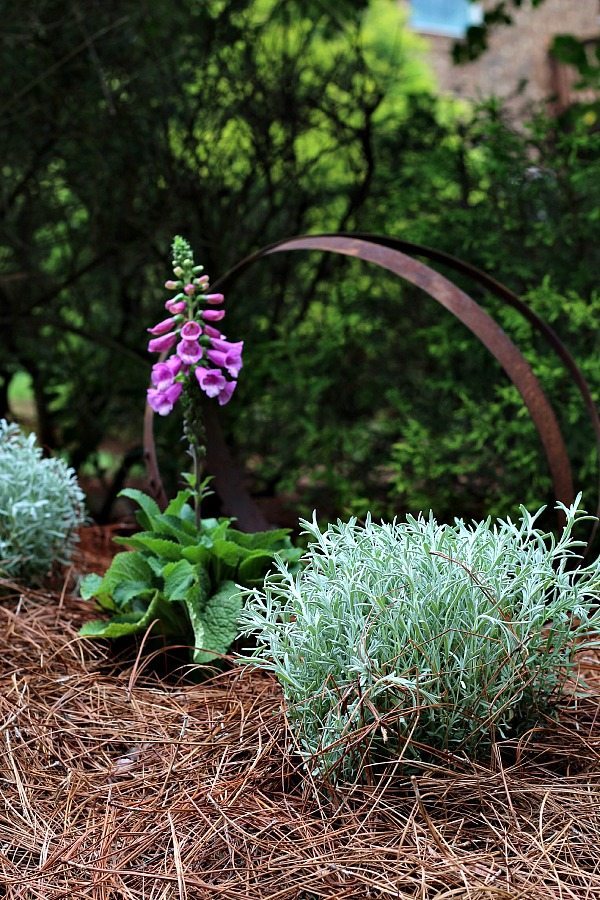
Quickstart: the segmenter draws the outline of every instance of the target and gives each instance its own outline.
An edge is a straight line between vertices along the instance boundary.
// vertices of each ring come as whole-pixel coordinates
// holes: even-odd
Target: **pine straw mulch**
[[[550,724],[495,757],[494,765],[460,771],[433,771],[369,788],[324,791],[299,772],[286,729],[277,686],[269,677],[235,668],[198,685],[175,677],[163,681],[139,659],[117,667],[110,647],[80,641],[76,629],[90,614],[90,606],[59,590],[14,592],[0,603],[0,794],[0,894],[8,898],[116,900],[218,898],[225,900],[298,900],[366,898],[452,898],[536,900],[600,898],[600,716],[600,664],[586,660],[594,691],[574,709],[564,709],[559,724]],[[99,531],[88,545],[83,563],[92,568],[109,559],[108,542]]]

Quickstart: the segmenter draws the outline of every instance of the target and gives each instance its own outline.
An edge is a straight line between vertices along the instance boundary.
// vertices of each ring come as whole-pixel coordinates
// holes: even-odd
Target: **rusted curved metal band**
[[[598,474],[598,494],[595,506],[596,521],[593,526],[588,544],[592,544],[600,524],[600,415],[587,382],[572,356],[554,329],[542,319],[510,289],[479,268],[469,263],[443,251],[413,242],[387,236],[358,233],[354,235],[346,234],[344,236],[364,239],[439,263],[466,276],[517,311],[537,330],[560,359],[570,375],[581,396],[589,417],[595,439]]]
[[[548,461],[556,497],[567,505],[573,500],[573,490],[570,466],[563,439],[554,412],[529,365],[513,343],[491,317],[466,294],[440,274],[402,252],[400,248],[442,263],[468,275],[520,311],[548,340],[570,371],[588,406],[598,418],[588,387],[572,359],[554,332],[513,294],[485,273],[440,251],[385,236],[339,234],[302,236],[278,242],[262,249],[243,260],[213,284],[215,288],[229,284],[256,261],[274,253],[295,250],[313,250],[336,253],[375,263],[421,288],[451,312],[477,336],[503,367],[521,394],[537,429]],[[147,410],[145,422],[145,449],[149,474],[157,494],[162,490],[152,434],[153,411]],[[225,447],[217,417],[212,417],[209,432],[209,447],[214,442]],[[254,503],[239,481],[235,497],[236,507],[241,500],[246,510],[245,519]],[[215,486],[221,495],[233,470],[224,465],[220,478],[215,478]],[[247,527],[238,515],[239,527]],[[598,422],[598,436],[600,442],[600,422]]]
[[[573,501],[573,488],[570,465],[566,449],[555,414],[530,366],[515,345],[495,321],[473,300],[459,288],[435,270],[397,250],[382,245],[351,237],[309,237],[291,238],[268,250],[265,255],[292,250],[323,250],[349,256],[377,264],[424,290],[461,321],[483,344],[497,360],[521,394],[539,434],[549,465],[556,498],[568,505]]]
[[[465,275],[519,312],[544,338],[565,365],[581,395],[590,418],[596,441],[599,462],[600,464],[600,415],[593,399],[589,386],[572,356],[555,331],[512,291],[487,273],[475,266],[450,254],[428,246],[394,237],[367,233],[340,233],[333,234],[322,234],[311,236],[320,238],[339,237],[362,240],[370,243],[374,243],[404,252],[411,256],[418,256],[439,263]],[[247,257],[217,280],[214,286],[222,286],[234,280],[253,263],[267,254],[272,253],[287,243],[287,239],[268,246]],[[600,512],[600,480],[599,489],[598,509]]]

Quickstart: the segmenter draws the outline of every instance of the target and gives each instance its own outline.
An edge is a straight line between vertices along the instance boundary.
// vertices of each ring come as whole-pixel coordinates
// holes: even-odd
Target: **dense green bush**
[[[81,596],[85,599],[95,598],[101,611],[110,612],[111,618],[88,621],[81,628],[80,635],[90,638],[121,638],[152,629],[162,635],[183,640],[193,648],[192,656],[194,663],[207,663],[228,652],[237,632],[241,600],[238,584],[248,587],[262,582],[265,573],[271,568],[274,556],[294,566],[302,552],[292,546],[286,528],[245,535],[232,527],[232,520],[207,518],[196,521],[195,512],[190,502],[196,492],[190,489],[180,491],[162,513],[154,500],[140,491],[129,489],[122,493],[139,504],[138,523],[143,530],[127,538],[115,538],[116,542],[133,548],[116,555],[104,575],[90,574],[81,581]]]
[[[423,64],[413,59],[416,39],[402,33],[401,11],[379,0],[392,24],[375,45],[371,24],[360,17],[365,5],[342,0],[334,11],[313,0],[183,0],[179,4],[158,0],[147,8],[132,0],[113,0],[85,6],[85,14],[59,0],[10,1],[5,8],[8,58],[16,68],[3,70],[7,100],[0,111],[0,155],[3,161],[2,228],[0,235],[0,266],[10,276],[0,280],[0,404],[6,400],[6,384],[15,371],[26,370],[32,378],[41,437],[45,445],[65,447],[77,467],[93,453],[108,432],[134,440],[138,437],[139,397],[148,377],[142,323],[160,303],[162,276],[171,235],[183,231],[200,250],[206,269],[217,275],[259,244],[305,229],[349,225],[368,194],[370,142],[364,140],[385,97],[396,107],[406,102],[407,92],[432,82]],[[272,273],[264,273],[239,309],[244,319],[256,314],[258,295],[265,315],[274,292]],[[94,55],[81,50],[82,29],[94,38]],[[286,283],[292,267],[276,264],[277,280]],[[24,88],[18,95],[8,87],[16,78]]]
[[[310,769],[336,777],[357,778],[365,767],[382,760],[412,760],[486,755],[493,741],[519,734],[555,707],[573,670],[575,650],[599,645],[600,563],[574,570],[571,564],[579,546],[571,533],[582,512],[569,508],[564,531],[558,540],[536,528],[536,518],[523,509],[520,524],[508,521],[439,525],[431,515],[388,524],[341,522],[321,532],[316,521],[303,523],[311,540],[298,575],[292,576],[283,565],[265,580],[264,588],[248,592],[242,619],[244,635],[257,635],[258,648],[244,661],[276,674],[284,692],[288,718],[300,751]]]
[[[373,268],[344,260],[324,261],[310,300],[299,304],[293,291],[282,289],[283,299],[271,301],[277,313],[249,343],[244,409],[230,425],[241,451],[249,454],[258,485],[264,490],[287,491],[304,516],[315,506],[325,515],[365,515],[368,510],[388,518],[402,511],[435,508],[440,518],[512,513],[521,499],[530,507],[553,502],[550,478],[537,434],[520,398],[500,368],[471,334],[433,301]],[[475,109],[445,107],[422,95],[412,100],[409,117],[376,131],[376,169],[359,223],[364,228],[417,240],[467,259],[524,295],[525,301],[558,332],[583,370],[596,397],[600,389],[599,297],[594,275],[600,264],[600,136],[591,110],[564,123],[539,112],[517,127],[494,102]],[[521,317],[460,277],[457,281],[497,318],[524,352],[554,404],[572,461],[575,483],[590,508],[596,504],[597,473],[593,435],[582,401],[559,360]],[[296,273],[312,286],[310,260],[295,262]],[[269,339],[268,357],[259,349]]]
[[[30,579],[45,575],[54,562],[67,562],[74,547],[77,528],[84,522],[84,496],[78,485],[75,474],[61,459],[43,458],[41,449],[36,443],[34,435],[25,436],[16,425],[0,420],[0,577]]]
[[[247,0],[169,3],[161,0],[148,9],[130,0],[86,5],[85,24],[98,56],[82,51],[82,20],[59,0],[7,4],[7,102],[0,113],[0,151],[3,161],[0,303],[0,416],[13,372],[27,371],[32,380],[42,443],[64,449],[75,467],[92,458],[107,435],[131,446],[139,440],[142,411],[138,399],[149,377],[142,324],[161,300],[159,286],[172,232],[185,230],[215,276],[264,243],[303,231],[354,230],[385,232],[440,247],[483,267],[517,291],[554,323],[597,391],[600,383],[595,283],[600,251],[600,137],[597,108],[575,108],[559,120],[539,111],[516,125],[496,102],[475,108],[435,98],[415,38],[404,26],[400,5],[387,2],[325,4],[304,0]],[[474,339],[431,301],[367,266],[296,253],[261,261],[229,293],[231,331],[246,339],[246,377],[237,410],[223,415],[228,439],[248,462],[256,491],[289,493],[305,516],[316,505],[326,513],[364,514],[368,507],[383,515],[433,506],[441,518],[509,511],[519,499],[538,506],[552,495],[536,435],[506,378]],[[586,502],[592,505],[591,431],[559,365],[513,317],[500,315],[511,331],[515,330],[556,403]],[[159,440],[172,452],[171,423],[160,423]],[[478,296],[495,313],[497,304]]]
[[[397,512],[434,508],[441,519],[450,521],[457,512],[466,517],[510,514],[521,495],[530,509],[553,501],[550,474],[536,431],[521,398],[488,352],[456,321],[432,301],[382,278],[380,284],[371,284],[365,271],[357,273],[355,282],[331,285],[327,302],[314,303],[302,322],[270,343],[268,355],[258,359],[251,341],[248,346],[246,376],[240,407],[232,424],[240,452],[248,455],[257,484],[264,490],[285,491],[305,515],[315,506],[323,516],[372,514],[389,518]],[[593,433],[581,398],[562,363],[515,312],[495,310],[500,321],[527,357],[556,410],[572,462],[576,489],[583,489],[585,504],[594,509],[597,495],[597,464]],[[528,305],[557,330],[578,361],[594,395],[600,391],[599,339],[600,295],[593,292],[587,299],[572,292],[561,292],[547,280],[527,295]]]

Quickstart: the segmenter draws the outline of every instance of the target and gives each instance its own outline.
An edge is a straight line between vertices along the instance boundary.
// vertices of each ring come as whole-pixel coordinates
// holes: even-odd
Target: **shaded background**
[[[308,231],[358,230],[386,233],[438,247],[480,266],[518,292],[560,333],[598,396],[600,299],[596,285],[600,239],[600,189],[597,44],[568,33],[553,36],[555,79],[543,101],[507,70],[497,97],[458,98],[438,89],[434,50],[410,25],[419,4],[301,0],[151,0],[41,0],[9,3],[4,7],[0,157],[2,169],[0,240],[0,416],[17,417],[36,430],[47,449],[67,455],[90,491],[90,506],[100,519],[116,514],[112,499],[124,478],[140,478],[140,444],[145,390],[152,360],[146,352],[145,328],[161,315],[173,233],[186,235],[213,279],[247,254],[271,241]],[[228,440],[247,467],[249,484],[275,518],[288,523],[316,507],[323,518],[366,513],[389,517],[431,506],[440,518],[514,513],[518,503],[553,502],[539,441],[513,386],[469,333],[425,296],[360,263],[291,253],[256,265],[228,296],[227,335],[246,342],[245,365],[235,399],[222,413]],[[557,409],[586,505],[594,506],[596,479],[592,433],[579,400],[561,366],[515,315],[476,292],[525,351]],[[512,13],[545,16],[539,3],[487,3],[453,53],[467,66],[485,66],[496,29],[521,35],[525,20],[505,21]],[[176,415],[158,425],[161,464],[171,487],[184,464]],[[448,54],[457,36],[447,34]]]

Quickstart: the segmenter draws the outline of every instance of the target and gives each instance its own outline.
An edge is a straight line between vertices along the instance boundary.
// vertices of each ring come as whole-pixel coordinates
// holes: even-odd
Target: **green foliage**
[[[540,455],[539,440],[519,394],[513,386],[499,380],[484,355],[473,350],[481,368],[479,386],[470,370],[468,384],[455,374],[462,366],[461,355],[468,353],[470,340],[457,334],[453,345],[448,339],[448,329],[441,323],[421,335],[423,352],[436,364],[439,358],[450,368],[451,375],[438,366],[431,377],[431,397],[424,397],[408,411],[401,439],[393,442],[387,471],[390,494],[408,508],[427,509],[435,496],[445,517],[455,502],[463,512],[475,515],[482,509],[496,516],[508,512],[509,498],[521,490],[529,507],[534,506],[547,496],[549,479],[547,465]],[[585,485],[587,501],[595,502],[598,463],[591,425],[586,419],[581,398],[559,360],[542,345],[529,324],[512,310],[497,311],[499,319],[532,364],[559,417],[574,464],[577,486]],[[600,389],[600,368],[598,364],[598,335],[591,325],[600,315],[600,295],[594,292],[586,302],[574,292],[560,293],[547,280],[525,298],[531,308],[558,332],[568,346],[579,345],[580,366],[594,393]],[[436,397],[441,414],[436,421],[433,409]]]
[[[194,645],[193,659],[194,663],[206,663],[227,652],[236,635],[241,602],[238,585],[249,586],[259,584],[276,557],[294,566],[302,552],[292,547],[287,530],[283,529],[247,535],[233,528],[229,519],[203,519],[197,527],[194,510],[187,502],[195,495],[192,489],[181,490],[162,513],[154,500],[138,490],[128,489],[121,493],[139,504],[138,521],[143,530],[130,537],[115,540],[134,549],[117,554],[104,576],[88,575],[82,580],[80,591],[84,599],[95,598],[101,608],[112,613],[110,620],[97,620],[86,623],[80,630],[81,636],[97,638],[116,638],[146,631],[152,623],[167,636],[184,638]]]
[[[487,50],[490,36],[498,27],[515,24],[512,15],[512,10],[519,8],[524,5],[530,5],[534,8],[540,6],[545,0],[498,0],[498,2],[486,4],[481,24],[469,27],[465,39],[455,43],[452,49],[452,53],[455,63],[465,63],[477,59]],[[478,0],[471,0],[472,4]]]
[[[362,205],[370,175],[369,152],[363,138],[386,93],[405,81],[414,89],[430,80],[425,66],[413,54],[419,40],[403,32],[401,15],[390,2],[385,24],[390,41],[381,60],[372,20],[363,36],[362,14],[366,3],[343,2],[330,9],[312,0],[184,0],[177,4],[159,0],[146,7],[133,0],[65,4],[59,0],[9,0],[3,9],[10,66],[1,72],[5,82],[0,113],[0,156],[3,160],[2,219],[0,266],[10,277],[0,280],[0,383],[18,370],[32,376],[43,443],[55,447],[60,440],[76,468],[94,451],[107,432],[136,439],[139,401],[148,376],[144,326],[157,308],[170,235],[185,229],[193,246],[200,248],[207,270],[217,275],[254,247],[285,234],[314,227],[336,227]],[[240,313],[247,318],[261,285],[256,282]],[[395,32],[403,39],[389,46]],[[261,278],[263,289],[273,279]]]
[[[0,109],[0,155],[3,159],[0,302],[0,392],[15,371],[30,373],[43,445],[63,448],[75,468],[90,459],[106,436],[134,444],[142,433],[140,398],[148,380],[145,327],[162,301],[161,284],[171,233],[184,231],[215,277],[266,242],[303,231],[356,230],[393,234],[435,246],[483,267],[550,316],[596,392],[600,389],[596,280],[600,259],[600,135],[593,107],[557,119],[542,111],[516,126],[495,102],[475,107],[434,98],[418,39],[407,30],[401,6],[392,0],[329,4],[304,0],[218,0],[144,5],[128,0],[66,6],[57,0],[9,1],[6,5],[6,101]],[[520,499],[533,507],[551,499],[551,487],[537,437],[516,395],[484,349],[432,301],[372,268],[311,253],[273,255],[252,268],[228,293],[230,329],[246,339],[244,379],[234,413],[222,411],[227,442],[247,461],[253,489],[270,495],[284,492],[305,516],[316,506],[327,516],[374,513],[390,518],[402,510],[435,507],[439,518],[509,513]],[[576,482],[590,507],[596,484],[591,458],[591,436],[581,405],[550,353],[514,319],[500,315],[508,330],[521,336],[528,356],[555,401],[574,465]],[[175,480],[184,460],[175,458],[180,425],[175,417],[156,426],[161,469]],[[500,312],[491,298],[476,296],[494,313]]]
[[[0,576],[27,580],[45,575],[54,562],[68,562],[76,541],[76,531],[84,520],[84,496],[76,480],[75,472],[60,459],[44,458],[33,434],[27,436],[15,425],[0,419]]]
[[[589,41],[579,40],[574,35],[562,34],[554,38],[551,48],[551,54],[560,61],[571,66],[577,71],[579,78],[576,88],[591,88],[597,91],[600,86],[600,45],[597,40]]]
[[[344,261],[329,263],[301,317],[286,295],[283,320],[270,340],[268,356],[260,351],[263,338],[259,334],[248,349],[246,376],[238,415],[230,427],[251,460],[258,486],[288,493],[306,516],[316,506],[323,516],[377,514],[388,518],[401,511],[435,508],[440,519],[512,514],[520,497],[531,508],[552,501],[550,479],[537,434],[519,396],[485,349],[451,316],[423,294],[366,267]],[[420,122],[420,144],[403,144],[399,166],[398,136],[379,135],[378,172],[363,214],[371,229],[411,238],[466,258],[518,291],[541,317],[551,323],[585,373],[594,396],[600,391],[599,301],[593,274],[599,266],[600,136],[580,118],[563,132],[556,132],[556,122],[541,114],[518,133],[493,103],[459,115],[447,111],[444,125],[434,107],[423,100],[412,105],[413,123]],[[595,505],[597,489],[593,436],[583,404],[561,363],[519,316],[477,290],[474,295],[502,324],[528,358],[555,407],[573,464],[575,483],[589,506]],[[473,284],[458,279],[468,292]],[[308,263],[298,267],[308,275]]]
[[[583,569],[571,567],[579,545],[571,533],[583,515],[575,506],[566,511],[566,526],[558,539],[536,528],[536,519],[522,507],[522,520],[439,525],[431,515],[388,524],[341,522],[321,532],[316,521],[303,523],[311,540],[300,571],[294,576],[282,565],[265,579],[264,587],[246,592],[246,604],[241,618],[243,635],[257,634],[259,646],[245,662],[274,673],[283,687],[289,721],[302,754],[312,770],[352,779],[377,760],[412,760],[486,754],[494,740],[517,735],[555,707],[573,670],[575,650],[599,645],[600,562]]]

